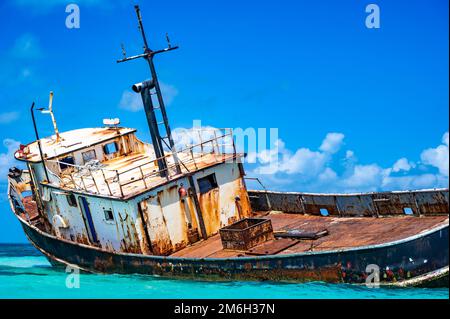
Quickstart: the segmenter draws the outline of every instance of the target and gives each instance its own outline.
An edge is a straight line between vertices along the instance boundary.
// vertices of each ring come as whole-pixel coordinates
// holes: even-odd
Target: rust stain
[[[142,251],[137,231],[134,223],[126,210],[121,213],[121,212],[118,213],[120,221],[120,225],[122,230],[123,238],[121,241],[121,251],[131,253],[138,253],[136,254],[142,253]]]
[[[172,244],[168,232],[163,212],[161,205],[161,200],[162,192],[158,192],[157,197],[151,197],[145,200],[140,203],[148,231],[150,237],[152,250],[155,255],[167,255],[171,253],[172,249]]]
[[[98,271],[105,272],[106,270],[111,268],[114,267],[114,264],[112,256],[110,256],[110,257],[106,259],[104,257],[103,259],[98,257],[95,258],[94,263],[94,268],[98,270]]]
[[[240,198],[239,202],[241,210],[241,218],[251,217],[252,213],[252,210],[250,204],[248,193],[243,182],[243,181],[242,177],[238,179],[238,183],[237,194]]]
[[[213,189],[208,192],[199,195],[199,201],[202,212],[206,230],[208,236],[212,235],[218,232],[221,227],[220,218],[220,208],[219,189]]]
[[[144,226],[144,224],[147,222],[141,218],[140,214],[138,214],[137,217],[136,224],[138,228],[141,235],[142,240],[140,242],[140,247],[143,254],[150,255],[152,254],[151,250],[149,248],[151,244],[151,243],[147,241],[146,234],[146,230]]]
[[[426,190],[422,191],[388,192],[377,193],[353,194],[349,195],[345,194],[320,194],[288,193],[257,191],[248,191],[251,198],[251,205],[255,211],[261,211],[268,210],[266,196],[270,197],[271,209],[288,213],[297,213],[313,215],[320,215],[322,210],[326,209],[329,216],[352,217],[368,217],[401,216],[406,215],[406,211],[412,211],[414,216],[429,215],[449,215],[449,209],[448,190]]]
[[[85,234],[77,234],[75,238],[75,240],[78,244],[79,243],[87,245],[90,245],[90,241],[89,240]]]

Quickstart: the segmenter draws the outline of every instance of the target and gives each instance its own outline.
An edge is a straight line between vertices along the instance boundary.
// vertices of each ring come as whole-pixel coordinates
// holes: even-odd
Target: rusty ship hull
[[[345,240],[340,243],[347,247],[327,248],[326,241],[321,242],[326,245],[321,249],[319,244],[313,249],[306,246],[313,247],[314,240],[300,240],[292,244],[276,247],[281,251],[276,254],[252,254],[248,251],[238,253],[218,248],[216,253],[211,254],[214,244],[206,245],[209,239],[194,246],[168,256],[156,256],[131,253],[116,253],[99,248],[58,238],[38,228],[24,218],[23,212],[16,212],[25,233],[32,244],[44,254],[55,267],[71,265],[88,272],[97,273],[142,274],[177,278],[201,280],[261,280],[295,282],[320,281],[336,283],[364,284],[368,275],[368,265],[376,265],[379,269],[380,285],[398,286],[448,287],[449,242],[448,233],[448,215],[436,213],[440,207],[446,209],[446,202],[427,204],[428,210],[435,212],[419,216],[397,216],[389,215],[381,217],[310,216],[302,214],[299,204],[299,195],[295,193],[255,192],[249,191],[254,209],[271,218],[275,228],[297,223],[308,224],[314,228],[327,226],[335,237],[349,236],[345,231],[353,231],[352,245]],[[272,216],[265,211],[268,204],[274,209],[283,208],[290,213],[273,212]],[[359,238],[370,238],[374,231],[379,232],[379,238],[365,243]],[[393,225],[409,225],[401,228],[395,233]],[[341,232],[335,234],[339,228],[333,228],[333,224],[340,224]],[[440,195],[448,196],[448,191],[431,194]],[[359,233],[354,230],[359,227],[367,230]],[[371,193],[372,197],[381,196],[381,193]],[[339,245],[333,238],[329,242]],[[317,196],[316,201],[320,201],[323,196]],[[266,244],[265,249],[275,249]],[[385,198],[389,193],[382,193]]]
[[[112,253],[85,245],[62,240],[43,232],[20,219],[23,228],[31,243],[43,253],[52,264],[73,265],[85,271],[98,273],[141,274],[200,280],[257,280],[305,282],[310,281],[321,281],[333,283],[341,283],[364,284],[367,277],[366,267],[370,264],[378,265],[385,269],[390,266],[391,272],[382,271],[381,276],[381,284],[393,284],[424,275],[448,266],[448,226],[435,229],[421,236],[415,236],[396,243],[371,247],[364,247],[323,252],[304,253],[276,256],[220,258],[184,258],[157,256],[147,256],[135,254]],[[442,276],[416,284],[448,287],[448,272]],[[416,265],[406,265],[410,259],[418,261]],[[423,255],[429,256],[425,264]]]

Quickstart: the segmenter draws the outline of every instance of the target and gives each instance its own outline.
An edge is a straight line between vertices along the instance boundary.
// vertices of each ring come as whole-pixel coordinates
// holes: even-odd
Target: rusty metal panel
[[[98,216],[97,223],[102,226],[98,231],[103,237],[105,242],[109,245],[113,245],[115,251],[116,249],[114,246],[118,240],[120,243],[120,251],[131,253],[142,253],[141,237],[139,233],[140,229],[137,227],[138,223],[137,205],[128,204],[127,202],[111,201],[113,211],[115,215],[115,222],[105,223],[104,218],[103,207],[104,203],[103,199],[98,201],[94,201],[99,205],[98,207],[96,216]],[[111,207],[111,206],[106,206],[106,208]]]
[[[329,215],[353,217],[364,216],[381,216],[406,215],[407,209],[411,209],[414,215],[425,214],[429,215],[436,214],[449,214],[449,192],[447,188],[442,190],[413,191],[391,192],[365,193],[357,194],[320,194],[298,193],[254,191],[249,191],[249,195],[253,210],[257,211],[268,210],[266,196],[270,198],[271,209],[288,213],[297,213],[317,215],[320,213],[320,209],[327,209]]]
[[[414,215],[419,215],[419,212],[417,204],[415,201],[414,194],[413,192],[383,192],[379,193],[374,193],[372,196],[373,202],[376,204],[377,214],[382,216],[385,215],[404,215],[406,210],[410,210]]]
[[[188,217],[183,209],[181,200],[178,191],[182,183],[176,183],[174,184],[170,184],[164,187],[164,191],[159,191],[157,195],[160,206],[162,210],[165,222],[172,245],[172,251],[176,251],[185,247],[189,244],[189,240],[188,235],[189,231],[188,226]],[[189,216],[192,220],[192,215]]]
[[[326,209],[329,215],[340,215],[340,212],[335,200],[335,196],[325,196],[317,195],[319,196],[307,195],[301,195],[300,198],[302,207],[302,211],[306,212],[308,214],[317,215],[321,215],[321,209]]]
[[[158,196],[148,198],[140,203],[143,213],[146,219],[147,227],[149,234],[153,253],[157,255],[164,255],[169,254],[172,250],[172,243],[170,238],[169,233],[160,203],[160,200]]]
[[[282,193],[268,192],[269,199],[273,210],[277,210],[282,211],[288,213],[305,213],[305,212],[301,203],[301,194],[291,193]]]
[[[419,210],[421,214],[429,215],[438,214],[444,214],[449,212],[449,194],[448,190],[446,191],[430,191],[414,192],[414,197],[417,204]]]
[[[220,199],[219,195],[220,195],[219,189],[215,188],[204,194],[199,194],[199,201],[203,218],[205,223],[206,232],[208,236],[209,236],[217,232],[223,226],[221,222]]]
[[[151,243],[151,247],[154,254],[161,255],[166,255],[182,249],[188,245],[199,240],[199,230],[198,213],[190,195],[186,196],[180,197],[179,191],[181,187],[189,189],[187,179],[183,178],[176,181],[159,187],[129,202],[140,206],[144,217]],[[146,230],[142,229],[141,234]]]
[[[370,196],[370,195],[341,196],[336,195],[336,202],[340,210],[341,216],[353,216],[357,217],[362,216],[376,216],[374,205]]]

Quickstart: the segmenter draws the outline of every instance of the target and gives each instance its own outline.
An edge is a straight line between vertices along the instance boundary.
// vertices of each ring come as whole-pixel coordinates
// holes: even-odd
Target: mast
[[[177,49],[178,46],[171,47],[168,36],[166,36],[168,47],[164,49],[154,51],[149,48],[143,25],[139,6],[135,4],[135,9],[138,21],[138,26],[142,36],[144,53],[135,56],[127,57],[124,48],[122,47],[124,57],[116,63],[124,62],[140,58],[144,58],[148,63],[150,69],[151,79],[133,85],[132,88],[136,93],[140,93],[142,99],[155,153],[157,159],[160,175],[169,178],[168,165],[164,149],[164,145],[171,150],[175,165],[176,173],[181,174],[180,164],[175,147],[168,119],[162,94],[156,70],[153,61],[153,57],[157,54],[166,52]],[[156,94],[158,106],[154,106],[151,95]],[[159,109],[163,121],[159,122],[156,113]],[[161,136],[160,125],[162,125],[165,132],[165,136]]]

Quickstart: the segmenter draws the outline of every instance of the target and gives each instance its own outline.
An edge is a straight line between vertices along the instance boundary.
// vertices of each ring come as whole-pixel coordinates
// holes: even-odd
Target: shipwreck
[[[49,109],[43,111],[51,114],[55,131],[51,137],[40,138],[35,126],[36,141],[19,147],[14,157],[26,165],[26,169],[11,168],[8,176],[9,184],[8,193],[12,209],[30,242],[47,257],[51,264],[57,267],[70,265],[91,273],[133,273],[192,279],[221,280],[322,281],[336,283],[364,284],[375,269],[377,279],[383,285],[407,286],[411,285],[448,286],[449,242],[449,189],[444,189],[348,194],[320,194],[247,190],[242,154],[236,151],[231,128],[207,133],[198,131],[200,142],[181,148],[175,146],[153,60],[156,55],[177,49],[169,43],[166,49],[153,51],[148,47],[140,12],[136,5],[139,26],[144,42],[144,53],[118,60],[122,62],[143,58],[149,64],[151,79],[134,85],[132,89],[141,96],[152,140],[151,144],[137,139],[135,129],[122,127],[117,119],[107,119],[100,128],[85,128],[59,133],[53,113],[51,93]],[[34,106],[30,108],[34,123]]]

